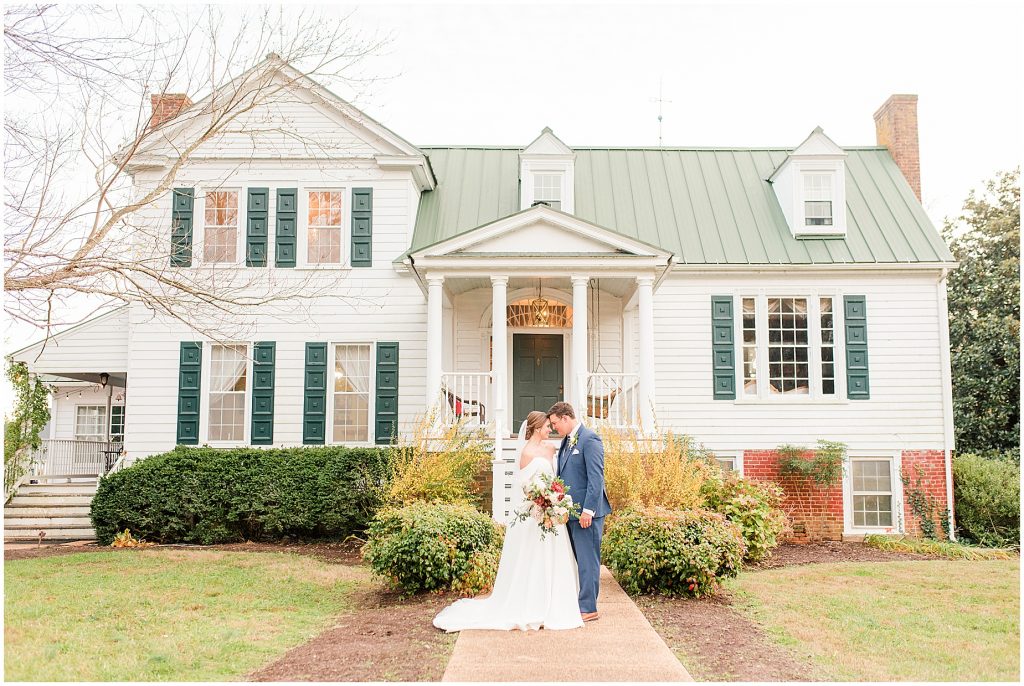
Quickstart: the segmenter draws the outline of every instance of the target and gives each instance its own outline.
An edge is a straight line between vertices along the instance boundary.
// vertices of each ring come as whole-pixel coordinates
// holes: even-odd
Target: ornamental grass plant
[[[670,509],[689,509],[702,507],[705,501],[701,493],[703,483],[716,476],[717,466],[710,463],[706,451],[695,446],[690,437],[669,432],[651,437],[636,429],[619,429],[598,427],[604,446],[606,490],[614,512],[631,507],[659,506]]]
[[[392,506],[399,507],[416,502],[479,504],[482,495],[476,480],[490,465],[492,445],[484,428],[469,429],[464,419],[450,424],[440,421],[440,412],[435,409],[421,416],[409,434],[396,438],[389,477],[383,488],[382,500]]]

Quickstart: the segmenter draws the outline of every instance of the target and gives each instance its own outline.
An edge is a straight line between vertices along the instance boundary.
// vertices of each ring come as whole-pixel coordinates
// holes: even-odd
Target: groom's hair
[[[556,402],[548,411],[548,416],[568,417],[574,419],[576,418],[575,412],[571,404],[564,402]]]

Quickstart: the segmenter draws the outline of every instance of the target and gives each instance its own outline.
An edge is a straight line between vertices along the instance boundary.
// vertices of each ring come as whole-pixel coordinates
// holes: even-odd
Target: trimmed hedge
[[[503,539],[503,528],[486,515],[467,504],[450,504],[417,502],[401,508],[390,508],[380,511],[368,530],[368,540],[363,549],[363,555],[375,573],[390,582],[395,588],[408,595],[419,592],[451,589],[470,595],[490,589],[496,575]]]
[[[381,485],[386,478],[391,454],[388,448],[304,447],[275,449],[187,447],[179,446],[170,452],[149,457],[102,479],[91,506],[91,517],[98,541],[106,546],[118,532],[128,528],[135,537],[155,542],[209,544],[293,537],[308,539],[340,538],[365,530],[381,502]]]
[[[699,597],[711,595],[717,590],[721,579],[737,576],[745,554],[745,543],[739,526],[718,513],[705,510],[671,510],[659,507],[639,508],[614,515],[609,523],[602,547],[602,558],[622,587],[630,594],[651,593],[673,596],[681,595]]]
[[[956,456],[952,464],[954,491],[955,519],[958,534],[967,540],[981,545],[1000,547],[1020,547],[1020,464],[1010,456],[996,458],[966,453]]]

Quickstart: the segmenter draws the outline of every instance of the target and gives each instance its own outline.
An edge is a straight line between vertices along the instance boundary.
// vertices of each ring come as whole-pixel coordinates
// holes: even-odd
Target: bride
[[[578,570],[565,525],[557,525],[557,535],[548,535],[542,538],[539,524],[531,518],[508,526],[492,594],[487,597],[459,600],[442,610],[433,620],[433,625],[448,632],[472,629],[510,630],[548,629],[553,630],[571,629],[583,626],[578,604]],[[554,475],[553,457],[555,449],[541,441],[550,434],[551,426],[545,413],[533,410],[527,417],[526,440],[519,462],[519,472],[514,485],[513,493],[522,493],[522,485],[543,473]]]

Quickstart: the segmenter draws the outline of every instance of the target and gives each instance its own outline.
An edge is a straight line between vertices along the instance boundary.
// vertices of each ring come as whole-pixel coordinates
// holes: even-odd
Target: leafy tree
[[[945,222],[944,234],[960,267],[951,273],[947,283],[956,443],[958,452],[1019,451],[1020,413],[1020,194],[1019,169],[1000,173],[986,184],[986,193],[970,193],[957,220]]]
[[[29,466],[24,456],[23,448],[37,448],[41,445],[40,432],[50,418],[49,400],[50,388],[38,378],[31,375],[25,364],[8,362],[6,374],[13,388],[14,402],[13,416],[5,421],[4,456],[5,494],[19,480]]]

